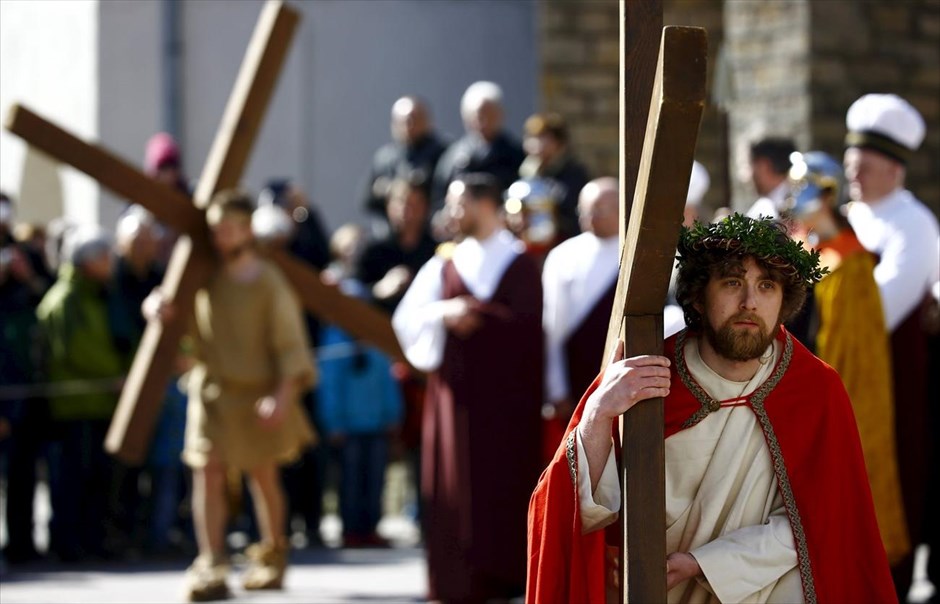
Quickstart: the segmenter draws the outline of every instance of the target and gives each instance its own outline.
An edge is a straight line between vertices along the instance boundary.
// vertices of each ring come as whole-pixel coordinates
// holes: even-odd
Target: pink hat
[[[148,174],[152,176],[156,174],[159,168],[167,164],[179,165],[180,161],[179,145],[169,133],[161,132],[152,136],[147,143],[145,153],[144,167]]]

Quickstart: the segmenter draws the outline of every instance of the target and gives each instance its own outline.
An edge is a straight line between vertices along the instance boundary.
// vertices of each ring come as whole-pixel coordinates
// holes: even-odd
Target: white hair
[[[502,105],[503,97],[503,93],[501,87],[495,83],[487,81],[479,81],[470,85],[466,90],[461,99],[461,115],[465,117],[474,112],[485,103],[489,102],[498,105]]]
[[[119,219],[116,228],[116,238],[119,243],[127,242],[133,240],[142,229],[152,229],[156,226],[156,222],[152,214],[140,205],[132,205],[128,209]]]
[[[254,236],[262,242],[267,242],[290,238],[294,234],[295,224],[285,209],[276,205],[271,204],[258,207],[252,214],[251,225]]]
[[[62,259],[76,267],[80,266],[105,254],[111,252],[113,243],[110,233],[98,225],[80,225],[66,232],[62,250]]]

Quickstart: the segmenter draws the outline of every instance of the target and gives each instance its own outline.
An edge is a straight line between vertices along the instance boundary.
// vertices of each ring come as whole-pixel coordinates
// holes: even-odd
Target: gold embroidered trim
[[[575,438],[577,428],[571,430],[566,441],[566,455],[569,471],[575,491],[576,493],[578,488],[577,473],[576,441]]]
[[[787,332],[784,350],[778,366],[771,376],[749,397],[750,405],[758,419],[766,440],[780,491],[785,504],[792,532],[795,540],[804,595],[805,604],[817,604],[817,599],[806,537],[787,472],[780,446],[764,406],[765,400],[781,380],[791,362],[794,348],[791,335]],[[677,337],[675,354],[677,371],[683,383],[701,404],[700,408],[687,420],[682,424],[682,429],[692,427],[704,419],[710,413],[720,409],[720,403],[705,392],[693,379],[685,362],[684,347],[686,332],[682,331]]]
[[[771,456],[773,465],[779,488],[783,498],[789,519],[791,530],[795,539],[798,558],[798,562],[803,588],[805,604],[817,604],[817,599],[806,537],[784,462],[782,451],[770,421],[763,404],[764,399],[769,392],[763,393],[759,390],[751,400],[751,404],[763,430]],[[788,335],[788,351],[792,350],[792,343]]]
[[[720,408],[720,402],[713,398],[694,380],[689,372],[684,355],[684,350],[687,330],[683,330],[678,334],[675,346],[676,368],[681,380],[686,387],[701,404],[700,408],[681,425],[681,429],[686,429],[694,426],[705,418],[710,413],[716,411]]]
[[[684,330],[678,334],[675,346],[676,365],[677,372],[686,387],[701,404],[700,408],[682,424],[681,429],[687,429],[702,421],[709,413],[717,411],[721,407],[721,403],[709,395],[694,379],[688,369],[684,354],[684,345],[688,331]],[[750,396],[751,401],[758,398],[762,401],[776,386],[782,378],[786,371],[792,358],[793,347],[791,338],[788,333],[781,360],[772,375]]]

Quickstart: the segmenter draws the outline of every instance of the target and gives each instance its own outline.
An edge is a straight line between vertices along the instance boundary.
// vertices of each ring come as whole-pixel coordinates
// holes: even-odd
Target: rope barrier
[[[0,402],[14,402],[49,397],[82,395],[86,394],[119,393],[123,386],[126,376],[116,376],[112,378],[76,380],[67,380],[52,382],[12,384],[0,385]],[[355,342],[341,342],[311,349],[314,358],[321,360],[334,360],[352,357],[363,351],[363,345]]]

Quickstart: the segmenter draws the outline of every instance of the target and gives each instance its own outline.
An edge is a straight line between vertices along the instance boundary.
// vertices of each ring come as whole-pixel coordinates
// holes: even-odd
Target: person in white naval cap
[[[691,227],[696,221],[700,221],[701,209],[701,203],[710,186],[710,177],[706,168],[697,161],[693,161],[686,203],[684,210],[683,226]],[[686,327],[684,313],[675,298],[677,273],[676,267],[674,267],[670,279],[666,305],[664,309],[664,337],[667,338],[680,331]]]
[[[921,308],[940,272],[940,259],[936,252],[940,230],[935,215],[905,188],[906,164],[925,137],[924,119],[907,101],[893,94],[868,94],[860,98],[849,108],[846,119],[847,132],[844,164],[851,200],[848,211],[848,219],[861,244],[880,258],[873,272],[881,294],[886,326],[891,334],[898,454],[905,511],[912,545],[920,544],[924,537],[928,456],[930,445],[927,398],[928,376],[928,340],[921,323]],[[899,595],[903,601],[912,582],[913,553],[893,569]]]
[[[546,405],[543,411],[543,417],[560,419],[562,432],[577,402],[599,372],[603,359],[603,354],[619,269],[619,201],[617,180],[612,177],[603,177],[591,181],[583,187],[579,195],[578,210],[582,233],[561,243],[548,254],[542,271],[543,299],[543,326],[546,338]],[[556,441],[548,444],[553,453],[557,445]]]

